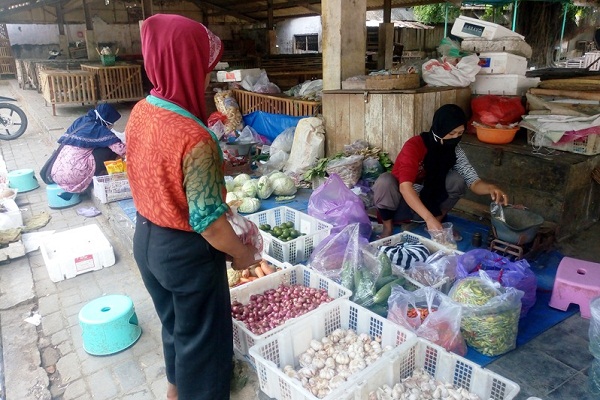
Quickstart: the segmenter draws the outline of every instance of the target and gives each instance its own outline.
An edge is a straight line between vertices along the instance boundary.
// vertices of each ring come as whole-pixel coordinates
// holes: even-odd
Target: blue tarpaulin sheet
[[[268,113],[261,111],[256,111],[242,117],[245,124],[250,126],[260,134],[272,141],[282,132],[286,129],[297,125],[300,119],[307,118],[305,117],[299,117],[277,114]]]

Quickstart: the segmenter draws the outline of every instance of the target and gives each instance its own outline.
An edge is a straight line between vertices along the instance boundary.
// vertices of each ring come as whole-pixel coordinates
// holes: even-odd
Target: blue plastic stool
[[[123,350],[133,345],[141,335],[141,329],[138,325],[138,321],[132,301],[129,297],[122,295],[107,295],[91,301],[82,308],[79,313],[79,323],[82,330],[83,346],[85,351],[92,355],[110,355]]]
[[[58,209],[70,207],[79,204],[81,201],[80,195],[77,193],[72,193],[72,196],[68,201],[58,196],[66,191],[56,184],[51,184],[46,187],[47,198],[49,207],[54,209]]]
[[[13,188],[18,189],[18,192],[22,193],[30,191],[35,189],[39,187],[39,184],[35,176],[33,169],[22,169],[18,170],[15,170],[8,173],[9,188]]]

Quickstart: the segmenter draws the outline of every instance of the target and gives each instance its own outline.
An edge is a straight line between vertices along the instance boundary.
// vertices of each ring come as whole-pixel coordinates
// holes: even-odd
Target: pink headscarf
[[[141,30],[142,52],[145,70],[154,87],[150,93],[155,96],[174,103],[188,111],[206,123],[207,119],[205,99],[205,82],[206,74],[212,71],[221,58],[223,49],[221,40],[200,23],[179,15],[161,14],[156,14],[143,21]]]

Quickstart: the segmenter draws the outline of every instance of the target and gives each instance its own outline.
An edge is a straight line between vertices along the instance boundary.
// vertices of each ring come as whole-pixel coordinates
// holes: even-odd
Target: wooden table
[[[86,63],[81,65],[81,70],[93,73],[96,76],[98,89],[98,100],[107,102],[126,101],[137,101],[144,97],[142,81],[141,65],[125,63],[117,63],[113,66],[104,66],[99,63]]]

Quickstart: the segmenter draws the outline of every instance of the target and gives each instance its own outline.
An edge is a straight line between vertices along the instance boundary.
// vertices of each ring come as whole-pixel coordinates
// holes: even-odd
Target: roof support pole
[[[558,60],[556,61],[561,61],[562,51],[562,47],[567,16],[569,5],[569,3],[564,3],[564,11],[560,38],[558,56]]]
[[[367,0],[322,0],[322,22],[323,74],[323,90],[336,90],[341,88],[341,81],[349,77],[365,74],[366,36],[366,18]]]
[[[383,23],[380,23],[379,27],[378,36],[378,69],[392,69],[394,42],[394,25],[391,21],[391,0],[384,0],[383,19]]]
[[[66,57],[70,59],[71,57],[68,47],[68,39],[65,33],[64,15],[62,6],[61,2],[55,5],[56,16],[59,35],[59,50],[64,53]]]
[[[444,37],[447,37],[448,35],[448,14],[449,10],[448,9],[448,2],[445,2],[444,5],[445,14],[444,29]]]
[[[89,61],[90,60],[99,60],[100,58],[97,48],[97,41],[95,37],[94,27],[93,25],[92,14],[90,10],[89,3],[90,0],[82,0],[83,4],[86,29],[85,36],[86,48]]]
[[[518,6],[518,0],[516,0],[514,1],[513,12],[512,31],[514,32],[516,29],[516,25]]]

